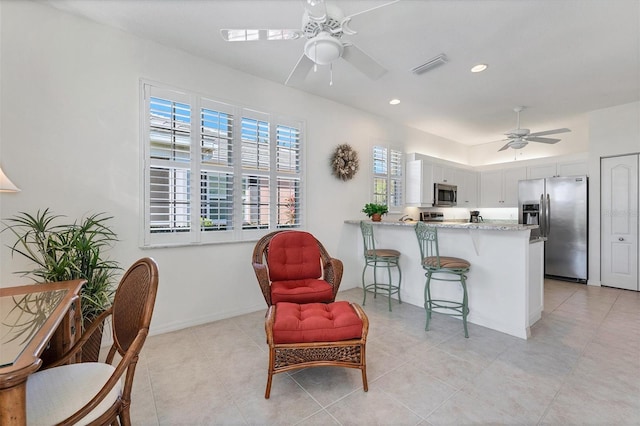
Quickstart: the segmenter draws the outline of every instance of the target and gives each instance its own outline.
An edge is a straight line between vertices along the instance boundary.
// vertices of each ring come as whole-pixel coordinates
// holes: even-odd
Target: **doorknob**
[[[620,241],[624,241],[624,238],[620,237],[619,240]]]

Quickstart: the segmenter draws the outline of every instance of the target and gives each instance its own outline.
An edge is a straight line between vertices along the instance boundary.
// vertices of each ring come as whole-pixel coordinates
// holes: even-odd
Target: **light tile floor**
[[[419,307],[394,301],[393,312],[388,312],[387,298],[367,298],[365,310],[371,322],[366,354],[369,391],[363,393],[360,370],[325,367],[275,375],[270,400],[264,400],[268,358],[264,332],[264,311],[254,313],[149,338],[142,353],[134,384],[132,415],[134,425],[205,425],[214,424],[247,425],[295,424],[306,425],[418,425],[462,424],[573,425],[640,425],[640,293],[609,288],[547,280],[545,284],[545,310],[542,318],[532,329],[532,338],[527,341],[471,324],[469,328],[470,338],[465,340],[459,319],[435,315],[429,332],[424,331],[425,312]],[[362,303],[362,289],[352,289],[339,293],[338,299]]]

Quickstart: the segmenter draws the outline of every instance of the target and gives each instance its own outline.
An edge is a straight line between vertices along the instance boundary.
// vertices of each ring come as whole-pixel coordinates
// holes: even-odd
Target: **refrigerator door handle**
[[[539,226],[540,236],[542,237],[546,237],[546,210],[544,206],[545,205],[544,200],[544,194],[540,194],[540,199],[539,222]]]
[[[550,224],[551,220],[550,215],[550,198],[549,194],[547,194],[546,205],[545,203],[546,213],[546,217],[545,221],[546,229],[546,236],[548,236],[550,232]]]

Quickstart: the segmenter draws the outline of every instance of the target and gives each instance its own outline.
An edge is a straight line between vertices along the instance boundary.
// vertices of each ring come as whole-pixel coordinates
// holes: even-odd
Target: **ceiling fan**
[[[517,128],[506,133],[507,138],[501,141],[508,141],[499,151],[505,150],[509,148],[516,149],[524,148],[529,142],[537,142],[550,144],[554,144],[560,141],[561,139],[541,137],[544,136],[569,132],[572,131],[567,128],[563,128],[532,133],[531,134],[529,129],[520,128],[520,112],[526,108],[522,106],[514,107],[514,110],[517,114]]]
[[[294,85],[302,83],[311,69],[317,70],[317,65],[329,65],[331,74],[330,86],[333,82],[332,75],[332,63],[341,58],[348,62],[371,79],[377,79],[386,73],[386,69],[372,58],[352,43],[342,39],[343,35],[354,35],[358,33],[349,27],[350,21],[354,17],[400,1],[396,0],[347,16],[335,5],[326,3],[322,0],[302,0],[305,8],[302,18],[302,29],[220,29],[221,35],[225,41],[257,41],[294,40],[306,38],[303,53],[286,80],[284,85]]]

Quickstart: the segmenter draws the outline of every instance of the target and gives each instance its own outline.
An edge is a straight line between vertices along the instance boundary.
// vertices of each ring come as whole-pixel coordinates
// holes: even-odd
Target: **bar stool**
[[[367,291],[373,291],[375,299],[379,290],[387,293],[389,298],[389,311],[391,311],[391,294],[398,294],[398,302],[402,303],[400,295],[400,288],[402,276],[399,264],[399,258],[401,254],[399,251],[392,249],[376,249],[372,223],[361,221],[360,223],[364,244],[364,250],[365,264],[362,275],[362,282],[364,294],[363,307],[366,301]],[[376,272],[379,267],[383,267],[387,269],[388,279],[388,283],[378,283]],[[369,266],[373,267],[373,283],[365,284],[365,277],[366,271]],[[395,286],[392,281],[391,268],[396,267],[398,271],[398,282]]]
[[[454,257],[440,256],[438,247],[437,228],[427,225],[423,222],[417,222],[415,229],[421,255],[421,265],[425,271],[426,281],[424,290],[426,317],[426,329],[428,332],[432,312],[461,317],[463,322],[465,337],[468,338],[467,317],[469,312],[465,273],[469,271],[470,263],[463,259]],[[430,285],[432,279],[441,281],[460,282],[463,292],[462,302],[440,299],[432,299]],[[442,277],[441,275],[456,276],[450,278]]]

